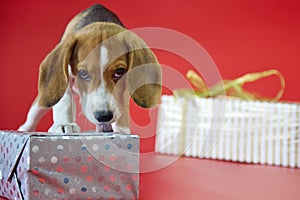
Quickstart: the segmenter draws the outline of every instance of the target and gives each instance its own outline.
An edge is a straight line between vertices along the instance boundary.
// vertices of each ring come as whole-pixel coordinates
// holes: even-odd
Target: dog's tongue
[[[101,123],[96,126],[96,131],[99,132],[113,132],[113,130],[111,124]]]

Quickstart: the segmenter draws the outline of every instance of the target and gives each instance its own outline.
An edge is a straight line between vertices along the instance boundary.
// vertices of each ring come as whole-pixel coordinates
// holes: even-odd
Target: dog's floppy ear
[[[70,36],[64,38],[46,57],[42,62],[40,66],[39,78],[38,85],[38,101],[40,106],[47,108],[51,107],[57,103],[62,97],[66,91],[68,84],[68,67],[72,54],[75,44],[75,37],[72,35],[68,35]]]
[[[129,42],[130,50],[128,58],[129,62],[129,69],[126,75],[127,80],[127,85],[130,94],[134,101],[140,106],[146,108],[150,108],[158,104],[160,99],[161,93],[161,67],[158,62],[156,57],[149,47],[144,43],[144,41],[139,38],[135,35]]]

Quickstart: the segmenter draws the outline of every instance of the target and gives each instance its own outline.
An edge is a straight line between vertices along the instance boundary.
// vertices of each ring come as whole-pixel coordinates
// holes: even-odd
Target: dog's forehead
[[[91,34],[90,37],[83,37],[79,38],[77,44],[76,48],[76,52],[79,61],[88,60],[89,60],[93,57],[97,57],[101,56],[101,52],[105,49],[106,54],[110,60],[111,62],[121,56],[127,53],[128,53],[127,41],[118,37],[114,36],[108,37],[109,38],[103,37],[100,36],[102,35]]]

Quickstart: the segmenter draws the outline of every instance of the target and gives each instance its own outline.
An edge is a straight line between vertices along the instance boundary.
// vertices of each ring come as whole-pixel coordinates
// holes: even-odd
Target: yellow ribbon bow
[[[186,75],[187,78],[196,89],[195,91],[188,89],[182,89],[174,91],[174,94],[179,95],[184,95],[195,94],[201,97],[214,97],[225,94],[228,96],[237,97],[246,100],[255,100],[253,99],[259,100],[278,101],[282,97],[285,87],[285,81],[283,76],[278,70],[270,70],[254,73],[249,73],[242,76],[238,78],[231,80],[223,80],[216,84],[210,88],[207,87],[204,81],[198,74],[191,70],[188,71]],[[263,97],[255,93],[247,91],[242,87],[246,83],[253,82],[266,77],[273,76],[271,75],[276,75],[280,79],[281,87],[275,98],[269,98]]]

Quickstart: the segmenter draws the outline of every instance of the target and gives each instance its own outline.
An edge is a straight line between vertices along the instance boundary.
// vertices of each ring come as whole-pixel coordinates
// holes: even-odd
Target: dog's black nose
[[[95,113],[94,111],[94,116],[97,121],[100,122],[106,122],[110,121],[113,117],[113,113],[110,111],[96,111]]]

